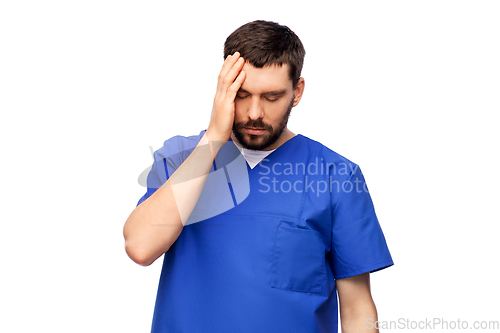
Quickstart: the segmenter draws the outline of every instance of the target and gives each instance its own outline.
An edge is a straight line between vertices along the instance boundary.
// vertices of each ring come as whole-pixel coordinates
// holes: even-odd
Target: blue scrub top
[[[322,145],[302,135],[296,135],[278,148],[252,169],[245,164],[234,167],[238,157],[230,140],[219,153],[198,204],[177,240],[165,254],[152,324],[152,332],[187,332],[288,332],[337,332],[338,309],[335,280],[378,270],[394,265],[392,260],[361,171],[357,165]],[[166,141],[163,147],[154,153],[155,161],[149,174],[147,193],[139,200],[139,205],[161,186],[196,146],[203,135],[203,130],[199,135],[190,137],[175,137]]]

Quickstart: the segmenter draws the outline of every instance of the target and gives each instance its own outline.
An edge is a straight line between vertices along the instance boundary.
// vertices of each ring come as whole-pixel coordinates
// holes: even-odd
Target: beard
[[[264,150],[276,142],[279,138],[287,125],[293,104],[294,99],[292,98],[291,102],[288,107],[286,112],[280,120],[279,124],[274,128],[269,124],[264,123],[262,119],[252,120],[245,122],[234,123],[233,128],[233,132],[236,138],[242,147],[253,150]],[[243,129],[247,127],[260,128],[265,129],[265,133],[261,135],[250,135]]]

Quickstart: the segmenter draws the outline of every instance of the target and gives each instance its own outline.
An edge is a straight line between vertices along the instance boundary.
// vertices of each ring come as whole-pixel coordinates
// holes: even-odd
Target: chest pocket
[[[282,223],[278,228],[275,241],[272,261],[271,276],[271,287],[279,289],[303,292],[317,293],[321,293],[323,282],[326,277],[325,254],[325,249],[319,232],[315,230],[297,228]]]

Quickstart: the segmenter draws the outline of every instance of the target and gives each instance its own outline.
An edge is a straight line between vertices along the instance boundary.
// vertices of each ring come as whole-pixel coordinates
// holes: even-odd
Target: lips
[[[246,134],[255,135],[260,135],[264,133],[266,129],[260,128],[247,127],[243,129],[248,133]]]

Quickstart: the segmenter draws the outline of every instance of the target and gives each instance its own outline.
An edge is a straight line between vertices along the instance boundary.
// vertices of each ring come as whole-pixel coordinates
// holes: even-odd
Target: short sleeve
[[[165,141],[163,147],[154,152],[153,157],[154,161],[148,174],[147,179],[147,192],[139,199],[137,206],[143,202],[148,198],[169,179],[169,178],[191,153],[194,149],[203,135],[205,131],[203,131],[198,135],[187,137],[179,136],[175,136]]]
[[[169,179],[169,175],[166,158],[162,158],[158,156],[158,152],[155,152],[154,155],[155,159],[150,171],[147,177],[147,191],[140,199],[137,206],[143,202],[148,198]]]
[[[331,262],[335,279],[344,278],[375,271],[391,266],[393,262],[383,233],[376,215],[375,210],[362,173],[359,167],[355,166],[348,179],[342,183],[336,201],[333,205],[332,244]]]

